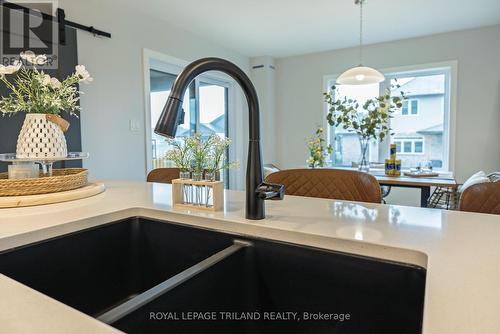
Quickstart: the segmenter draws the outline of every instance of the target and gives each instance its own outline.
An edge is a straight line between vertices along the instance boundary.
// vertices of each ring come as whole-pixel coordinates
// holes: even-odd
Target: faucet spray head
[[[159,135],[167,137],[174,138],[176,134],[177,128],[182,119],[182,100],[175,97],[170,96],[167,101],[159,119],[155,127],[154,132]]]

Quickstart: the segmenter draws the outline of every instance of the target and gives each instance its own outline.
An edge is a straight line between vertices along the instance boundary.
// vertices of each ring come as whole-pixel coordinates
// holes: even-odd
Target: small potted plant
[[[333,150],[332,145],[326,145],[326,141],[324,138],[324,128],[318,127],[316,131],[314,137],[309,138],[307,144],[309,152],[309,157],[306,161],[310,168],[318,168],[324,167],[326,154],[331,154]]]
[[[335,99],[336,86],[333,86],[331,91],[324,94],[325,101],[329,108],[327,116],[327,120],[330,126],[338,127],[341,126],[345,129],[358,135],[360,143],[361,155],[358,167],[359,170],[369,171],[368,150],[370,139],[378,140],[381,142],[391,134],[390,121],[393,113],[401,109],[405,96],[402,91],[400,96],[391,96],[391,91],[387,88],[382,96],[367,100],[362,106],[362,110],[359,110],[360,103],[354,99],[350,99],[346,97],[342,99]]]
[[[231,143],[229,139],[213,134],[205,138],[199,133],[195,133],[193,136],[184,138],[182,142],[172,141],[170,142],[173,147],[166,155],[167,160],[172,161],[175,165],[181,169],[181,179],[189,179],[189,174],[188,170],[192,170],[192,178],[188,180],[173,180],[173,192],[174,206],[179,205],[189,205],[196,208],[203,207],[213,210],[220,210],[223,208],[224,184],[221,182],[216,182],[219,178],[220,170],[239,166],[237,162],[228,163],[224,158],[226,152]],[[183,178],[183,172],[187,175]]]
[[[228,149],[231,144],[231,140],[228,138],[223,138],[216,134],[212,134],[207,141],[210,143],[210,150],[207,158],[205,177],[206,180],[213,181],[220,180],[220,171],[226,169],[238,168],[239,164],[238,161],[231,162],[227,159],[224,159],[226,153]]]
[[[11,92],[8,96],[0,97],[0,114],[5,115],[10,115],[20,112],[26,112],[26,117],[18,138],[16,152],[17,158],[63,158],[67,156],[67,147],[63,131],[68,130],[69,124],[58,115],[64,111],[76,116],[76,112],[80,110],[78,103],[79,99],[78,83],[90,83],[93,79],[83,65],[76,66],[75,72],[62,81],[50,76],[37,66],[44,66],[48,58],[44,55],[36,55],[29,50],[20,54],[20,59],[8,66],[0,65],[0,79]],[[13,80],[8,80],[7,75],[17,75]]]

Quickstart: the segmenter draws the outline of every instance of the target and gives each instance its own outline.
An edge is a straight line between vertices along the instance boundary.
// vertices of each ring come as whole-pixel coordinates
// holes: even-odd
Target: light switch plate
[[[140,132],[140,125],[139,121],[134,119],[130,119],[129,122],[129,127],[130,131],[136,133]]]

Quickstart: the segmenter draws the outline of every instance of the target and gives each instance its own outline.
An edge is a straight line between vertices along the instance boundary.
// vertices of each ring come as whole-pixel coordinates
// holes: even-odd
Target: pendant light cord
[[[360,10],[360,27],[359,32],[360,30],[359,45],[359,51],[360,67],[363,63],[363,6],[364,0],[360,0],[359,2]]]

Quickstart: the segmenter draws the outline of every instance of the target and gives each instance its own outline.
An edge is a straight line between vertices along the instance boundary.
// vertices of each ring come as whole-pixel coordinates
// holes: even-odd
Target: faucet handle
[[[257,187],[256,192],[257,196],[262,199],[279,200],[283,200],[285,193],[285,186],[281,184],[266,183],[264,182]]]
[[[186,114],[185,113],[184,108],[182,108],[181,111],[179,118],[178,125],[181,125],[185,123],[185,118]]]

